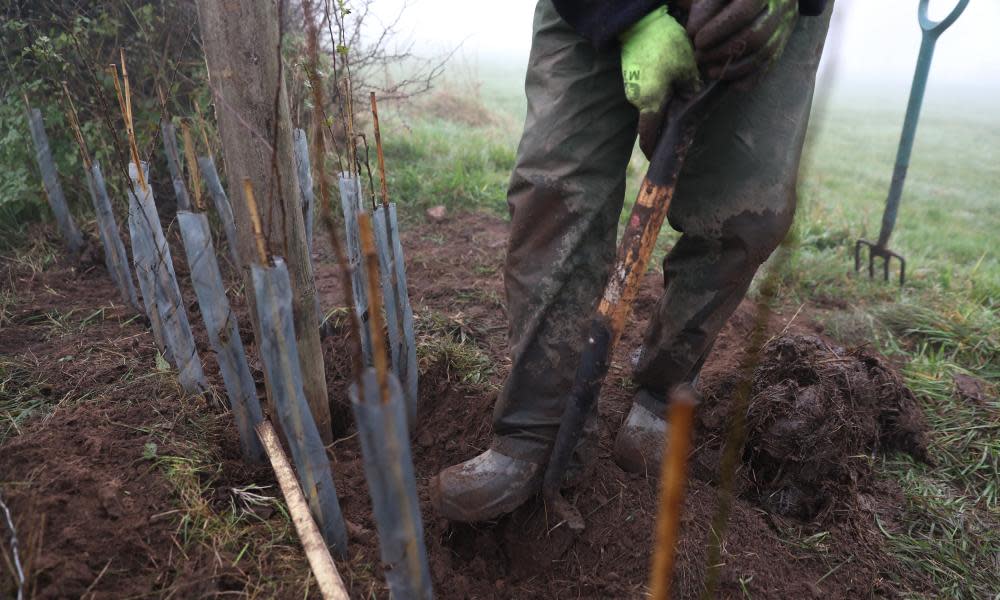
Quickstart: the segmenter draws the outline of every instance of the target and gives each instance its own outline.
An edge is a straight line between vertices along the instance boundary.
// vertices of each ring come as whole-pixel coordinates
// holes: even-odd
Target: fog
[[[839,0],[824,61],[836,64],[836,87],[838,91],[879,90],[888,97],[906,94],[912,76],[921,37],[916,15],[917,0]],[[502,64],[523,68],[530,45],[532,13],[537,0],[474,1],[448,0],[409,0],[398,25],[401,38],[413,41],[417,52],[425,57],[460,47],[457,58],[482,65]],[[1000,0],[973,0],[959,20],[940,38],[935,55],[928,95],[930,101],[974,97],[978,106],[1000,107],[1000,45],[994,41],[1000,21]],[[377,0],[375,11],[380,19],[392,20],[404,4],[404,0]],[[956,0],[931,0],[931,18],[943,18],[955,4]]]

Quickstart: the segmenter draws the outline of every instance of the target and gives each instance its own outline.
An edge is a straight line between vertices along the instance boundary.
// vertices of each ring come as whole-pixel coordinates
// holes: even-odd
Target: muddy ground
[[[151,334],[120,302],[102,265],[91,261],[77,268],[62,262],[40,270],[25,263],[4,263],[2,277],[16,299],[0,322],[0,354],[4,367],[0,397],[31,399],[39,415],[14,426],[0,425],[0,489],[16,521],[31,593],[41,598],[199,597],[240,594],[258,597],[317,597],[293,533],[279,506],[245,492],[276,495],[270,470],[242,464],[232,421],[215,398],[185,398],[168,372],[158,372]],[[883,452],[905,451],[922,456],[922,419],[891,365],[864,348],[841,348],[823,336],[822,317],[830,307],[788,305],[771,313],[765,328],[770,339],[754,374],[740,368],[758,310],[746,300],[725,328],[705,366],[675,584],[676,597],[696,598],[703,589],[710,526],[718,505],[719,460],[733,398],[748,389],[748,444],[735,479],[736,494],[723,544],[719,588],[722,597],[783,598],[854,598],[894,596],[907,591],[927,591],[927,583],[908,576],[883,547],[883,533],[899,526],[900,489],[871,470],[872,458]],[[439,598],[642,598],[646,587],[656,499],[656,479],[623,473],[611,460],[611,443],[631,398],[628,355],[637,347],[663,278],[649,274],[601,399],[597,462],[592,478],[572,495],[588,524],[578,538],[546,521],[542,504],[534,501],[507,518],[477,526],[451,525],[430,511],[425,484],[439,469],[474,456],[489,445],[491,405],[508,366],[501,269],[508,225],[496,217],[468,214],[408,227],[404,239],[421,351],[420,422],[412,442],[435,592]],[[358,446],[344,392],[349,367],[343,327],[324,342],[337,439],[330,449],[335,479],[351,535],[351,560],[338,566],[355,597],[387,597],[380,572],[377,541]],[[343,304],[329,254],[318,252],[317,282],[325,308]],[[0,597],[12,590],[6,538],[0,545]],[[209,377],[223,389],[202,331],[196,334]],[[245,339],[251,343],[244,305],[238,302]],[[187,289],[192,321],[202,327],[193,297]],[[177,267],[184,288],[186,267]]]

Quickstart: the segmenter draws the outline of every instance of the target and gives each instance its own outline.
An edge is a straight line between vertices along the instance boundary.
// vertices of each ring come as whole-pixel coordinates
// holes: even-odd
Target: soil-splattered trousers
[[[508,456],[544,463],[556,432],[584,341],[585,330],[614,261],[617,230],[624,200],[627,167],[636,139],[638,114],[625,95],[618,48],[598,48],[561,18],[550,0],[540,0],[535,11],[532,46],[526,79],[527,115],[508,194],[512,226],[504,274],[510,323],[512,369],[494,408],[495,447]],[[745,294],[757,270],[787,234],[795,211],[798,168],[810,112],[815,78],[832,10],[832,1],[820,17],[798,19],[780,58],[750,91],[729,90],[700,127],[683,168],[668,219],[673,228],[683,233],[664,261],[665,289],[650,318],[634,380],[645,391],[636,397],[660,415],[664,413],[655,398],[673,384],[691,380],[706,357],[716,337]]]

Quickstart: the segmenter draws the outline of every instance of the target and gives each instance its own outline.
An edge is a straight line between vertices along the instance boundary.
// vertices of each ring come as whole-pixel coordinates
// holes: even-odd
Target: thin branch
[[[25,577],[19,553],[19,546],[16,528],[9,508],[0,494],[0,508],[3,512],[5,517],[6,523],[10,533],[9,541],[14,565],[14,573],[17,583],[17,600],[23,600],[24,596]]]

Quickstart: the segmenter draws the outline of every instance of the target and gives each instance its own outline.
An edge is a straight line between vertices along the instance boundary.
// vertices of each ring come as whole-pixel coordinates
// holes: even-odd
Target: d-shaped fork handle
[[[935,37],[939,36],[955,22],[969,4],[969,0],[959,0],[948,16],[942,20],[936,22],[929,19],[928,12],[929,0],[920,0],[918,11],[918,18],[921,29],[927,34]]]

